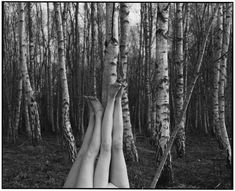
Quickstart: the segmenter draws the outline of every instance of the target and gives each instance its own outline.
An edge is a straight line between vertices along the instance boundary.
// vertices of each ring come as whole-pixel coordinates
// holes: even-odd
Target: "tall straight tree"
[[[224,6],[225,9],[223,17],[224,26],[223,31],[223,35],[222,54],[220,55],[223,55],[220,68],[219,87],[219,119],[221,134],[221,138],[224,150],[226,150],[227,157],[227,161],[228,165],[232,164],[231,148],[225,122],[225,94],[224,96],[225,90],[225,83],[227,74],[226,70],[227,66],[227,59],[229,43],[231,30],[232,20],[232,4],[228,3]]]
[[[144,30],[143,28],[144,32],[145,52],[145,72],[144,70],[145,76],[145,83],[146,101],[146,112],[147,128],[147,132],[150,133],[151,131],[151,106],[152,104],[151,99],[150,80],[150,71],[151,53],[151,37],[150,32],[151,34],[150,26],[151,28],[150,19],[149,21],[151,11],[149,10],[151,10],[149,4],[151,3],[144,3],[144,7],[143,5],[144,11]]]
[[[202,64],[203,59],[208,38],[211,28],[214,18],[217,13],[218,8],[219,6],[217,5],[212,13],[212,15],[209,20],[208,25],[206,28],[206,32],[204,33],[202,43],[200,47],[199,53],[196,65],[196,71],[193,78],[192,82],[189,87],[186,94],[185,99],[183,106],[183,108],[181,111],[179,119],[176,120],[176,126],[171,135],[167,145],[165,148],[164,153],[162,156],[162,159],[159,164],[152,182],[150,186],[150,188],[154,188],[159,179],[160,177],[161,179],[162,169],[164,173],[164,169],[165,165],[166,163],[167,165],[170,152],[172,146],[179,129],[180,129],[180,125],[186,113],[187,107],[188,109],[189,102],[192,96],[193,91],[195,87],[197,81],[199,77],[200,71]]]
[[[14,44],[15,48],[14,49],[15,57],[14,59],[17,64],[14,71],[17,75],[16,80],[17,78],[16,92],[17,90],[16,102],[15,107],[11,107],[14,108],[13,114],[13,117],[12,117],[14,121],[13,120],[12,131],[12,139],[14,143],[17,138],[18,138],[18,133],[20,118],[20,113],[22,101],[22,96],[23,80],[21,72],[20,70],[22,61],[21,56],[19,53],[19,49],[20,49],[19,45],[19,41],[17,41],[16,34],[17,33],[15,29],[17,28],[17,25],[16,25],[13,30],[14,36]],[[17,61],[20,60],[20,62]],[[19,14],[20,16],[20,11]],[[19,70],[20,72],[18,72]]]
[[[215,130],[215,134],[219,144],[222,149],[222,144],[220,127],[219,118],[219,81],[220,67],[221,59],[220,61],[222,47],[223,35],[223,18],[222,5],[220,5],[218,10],[217,19],[217,26],[215,29],[215,60],[217,60],[214,65],[213,68],[213,97],[212,101],[213,107],[213,127]]]
[[[168,23],[169,9],[170,3],[158,3],[157,21],[156,36],[157,45],[156,50],[156,77],[155,81],[156,85],[156,112],[157,116],[156,118],[157,122],[155,139],[156,139],[156,148],[157,166],[159,165],[168,143],[170,136],[170,124],[169,89],[169,85],[168,62],[168,45],[167,41]],[[171,160],[171,155],[169,151],[169,153],[163,171],[160,178],[159,182],[167,184],[172,182],[173,176]]]
[[[53,79],[52,66],[51,51],[51,44],[50,21],[50,15],[49,2],[47,2],[47,34],[48,38],[47,49],[47,55],[48,73],[48,78],[49,84],[48,82],[49,90],[49,113],[52,130],[54,133],[55,131],[54,117],[53,96]]]
[[[25,20],[24,5],[24,3],[19,3],[19,10],[20,14],[19,19],[19,28],[20,48],[21,65],[21,69],[23,80],[23,84],[25,92],[26,98],[26,102],[28,109],[31,129],[33,130],[32,135],[33,144],[37,144],[41,142],[41,132],[39,116],[38,107],[36,100],[35,94],[31,86],[27,66],[26,55],[27,57],[26,40]]]
[[[17,75],[17,81],[18,79],[17,86],[17,95],[15,108],[14,113],[14,119],[12,127],[13,130],[12,134],[13,142],[15,142],[15,141],[18,137],[18,133],[20,118],[20,113],[22,101],[22,92],[23,84],[23,80],[21,72],[20,71]],[[22,57],[20,54],[19,58],[20,56],[20,63],[17,64],[17,69],[20,70],[20,66],[22,62]],[[17,55],[16,55],[17,57],[19,56]]]
[[[183,33],[184,37],[183,36],[184,43],[183,47],[184,49],[184,97],[186,96],[187,86],[188,82],[187,77],[188,79],[188,73],[189,57],[189,35],[190,19],[190,3],[186,3],[184,4],[185,6],[185,16],[184,31],[184,35]]]
[[[96,90],[96,62],[97,64],[95,57],[96,59],[96,53],[95,55],[96,50],[96,46],[95,48],[96,42],[96,33],[97,35],[96,28],[96,15],[97,17],[96,10],[95,5],[96,5],[95,3],[91,3],[91,67],[92,73],[91,71],[92,81],[92,85],[91,90],[92,88],[92,93],[95,97],[97,95]]]
[[[102,81],[102,103],[105,108],[107,101],[107,96],[108,86],[115,83],[117,79],[117,62],[119,50],[118,33],[118,13],[119,13],[115,3],[106,3],[106,37],[105,48],[104,67]]]
[[[124,144],[124,152],[126,156],[126,159],[129,159],[133,161],[138,161],[138,155],[133,136],[132,131],[132,127],[130,117],[129,103],[128,96],[127,88],[125,88],[125,89],[122,96],[122,107],[124,127],[124,134],[123,138]],[[128,48],[128,44],[129,24],[129,8],[127,3],[120,3],[120,19],[121,29],[120,46],[120,50],[121,60],[120,61],[122,66],[122,70],[123,80],[126,85],[127,83],[127,64]]]
[[[69,147],[69,154],[72,161],[74,161],[76,157],[77,151],[74,137],[72,131],[71,122],[70,124],[69,110],[70,102],[69,98],[68,85],[66,72],[65,59],[64,41],[63,28],[61,16],[60,7],[60,3],[54,3],[55,14],[56,20],[57,29],[58,49],[59,61],[58,59],[59,65],[60,77],[62,93],[62,125],[64,133],[63,134],[66,140]]]
[[[104,36],[103,31],[104,19],[105,19],[103,15],[104,15],[103,7],[103,3],[99,3],[95,4],[97,5],[97,22],[98,32],[97,30],[98,34],[98,43],[99,51],[98,49],[99,56],[100,64],[99,64],[101,72],[103,71],[104,65],[104,57],[103,44],[103,40]],[[102,86],[102,76],[99,80],[99,82],[97,79],[97,87],[99,84],[99,87]],[[101,98],[102,96],[102,91],[99,91],[99,93],[98,97]]]
[[[183,3],[176,3],[176,18],[177,22],[176,27],[176,51],[175,60],[176,80],[175,106],[176,112],[176,118],[179,118],[180,112],[181,111],[183,107],[184,95],[184,84],[183,73],[184,69],[183,64],[184,59],[183,50],[183,24],[182,11],[182,7]],[[176,149],[178,157],[183,157],[185,153],[185,120],[186,119],[182,120],[181,127],[178,133],[175,142],[176,140]]]
[[[28,28],[29,46],[29,65],[31,69],[31,71],[30,69],[32,75],[31,76],[32,87],[34,90],[34,76],[33,72],[34,60],[34,50],[33,52],[34,46],[33,36],[32,25],[32,17],[31,12],[32,4],[30,3],[27,4],[28,10]],[[24,115],[25,113],[25,117],[26,129],[27,135],[30,139],[32,136],[32,130],[30,126],[29,114],[28,107],[26,103],[27,99],[26,100],[27,95],[25,93],[25,105],[24,103],[25,108]]]

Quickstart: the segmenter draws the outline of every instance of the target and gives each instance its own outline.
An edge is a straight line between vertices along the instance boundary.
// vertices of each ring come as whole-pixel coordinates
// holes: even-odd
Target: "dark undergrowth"
[[[45,147],[35,147],[30,146],[21,139],[17,144],[7,144],[3,139],[2,162],[2,188],[62,188],[63,184],[71,166],[71,163],[68,158],[67,153],[56,141],[56,138],[45,138]],[[232,168],[227,168],[224,154],[220,151],[214,138],[207,136],[192,136],[187,138],[186,147],[186,156],[182,159],[177,159],[174,150],[172,151],[174,178],[174,183],[170,186],[160,188],[169,188],[206,189],[232,189]],[[137,144],[139,155],[139,162],[128,162],[127,165],[131,188],[148,188],[153,178],[155,171],[155,155],[153,150],[143,137],[137,137]]]

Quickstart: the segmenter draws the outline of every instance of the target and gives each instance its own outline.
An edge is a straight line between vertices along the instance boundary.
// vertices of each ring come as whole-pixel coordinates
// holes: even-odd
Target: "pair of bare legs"
[[[64,187],[67,188],[114,188],[129,188],[129,183],[126,165],[123,153],[122,140],[123,142],[123,124],[121,103],[121,99],[123,91],[121,84],[115,83],[109,87],[106,109],[104,111],[102,106],[98,99],[93,97],[86,97],[89,109],[89,122],[82,146],[65,182]],[[99,155],[96,165],[95,164],[98,153]]]

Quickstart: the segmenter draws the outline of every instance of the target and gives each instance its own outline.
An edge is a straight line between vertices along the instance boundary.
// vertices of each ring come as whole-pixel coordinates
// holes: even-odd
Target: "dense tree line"
[[[183,157],[187,151],[185,143],[188,134],[196,134],[205,133],[216,137],[219,147],[226,152],[228,164],[231,165],[231,161],[232,111],[232,50],[233,46],[232,3],[139,3],[139,9],[140,21],[133,25],[130,22],[131,3],[50,3],[21,3],[3,2],[3,47],[2,68],[3,100],[2,113],[3,134],[9,142],[16,142],[19,136],[25,136],[34,145],[43,144],[43,138],[49,135],[56,136],[59,142],[67,145],[71,160],[75,159],[77,151],[82,142],[88,119],[84,96],[89,95],[98,97],[105,106],[108,84],[120,81],[126,85],[122,100],[122,105],[124,124],[124,150],[126,160],[138,161],[138,152],[135,144],[139,136],[144,136],[156,149],[156,164],[163,169],[161,182],[173,182],[172,162],[170,149],[173,143],[178,157]]]

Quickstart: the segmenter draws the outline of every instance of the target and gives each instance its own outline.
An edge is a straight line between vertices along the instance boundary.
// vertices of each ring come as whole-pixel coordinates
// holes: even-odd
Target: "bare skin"
[[[121,102],[123,91],[123,86],[119,91],[116,97],[115,103],[114,114],[113,136],[112,139],[112,157],[111,162],[110,181],[111,183],[119,188],[129,188],[129,182],[128,178],[126,165],[123,152],[123,128],[122,109]]]
[[[76,159],[71,169],[64,185],[64,188],[74,188],[76,183],[77,177],[80,170],[81,161],[82,161],[84,155],[87,150],[90,143],[91,138],[93,133],[94,124],[95,120],[95,113],[90,101],[89,100],[87,96],[84,96],[84,97],[88,104],[89,112],[89,122],[85,136],[83,142]]]
[[[123,90],[121,83],[115,83],[109,87],[107,103],[103,117],[103,107],[97,98],[89,96],[86,97],[89,109],[89,123],[85,137],[77,158],[69,174],[64,187],[69,188],[129,188],[129,183],[126,165],[123,153],[122,143],[123,137],[123,125],[121,101]],[[100,150],[99,158],[95,168],[95,160],[99,152]]]
[[[101,134],[100,136],[101,130],[101,124],[103,112],[103,108],[101,104],[97,98],[88,96],[88,98],[94,110],[95,114],[95,124],[93,132],[88,149],[87,150],[84,155],[80,168],[77,179],[77,182],[75,186],[77,188],[92,188],[94,180],[93,179],[95,160],[99,152],[100,146]]]
[[[97,188],[104,188],[108,186],[109,178],[109,171],[111,156],[112,135],[113,119],[115,97],[119,90],[120,90],[121,84],[117,83],[110,85],[108,93],[108,98],[106,107],[104,115],[102,122],[101,139],[101,144],[100,153],[95,172],[94,179],[94,187]]]

